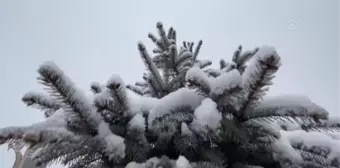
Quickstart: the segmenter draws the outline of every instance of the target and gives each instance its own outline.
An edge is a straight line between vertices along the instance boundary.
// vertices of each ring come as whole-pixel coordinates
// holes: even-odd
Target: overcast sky
[[[147,33],[151,31],[156,33],[155,25],[157,21],[162,21],[166,27],[173,26],[177,29],[178,39],[196,41],[202,38],[204,42],[200,57],[212,59],[217,67],[219,58],[231,59],[231,55],[240,43],[247,49],[252,49],[263,44],[273,45],[281,56],[283,64],[268,95],[293,94],[304,94],[327,109],[331,114],[338,114],[339,110],[339,0],[287,0],[283,1],[263,0],[205,0],[174,0],[170,1],[152,0],[145,1],[135,0],[105,0],[99,1],[77,0],[70,1],[64,0],[53,1],[45,0],[0,0],[0,74],[1,80],[0,87],[0,127],[16,125],[27,125],[43,119],[43,113],[25,107],[21,100],[21,96],[29,91],[40,91],[41,87],[36,80],[38,67],[43,61],[54,60],[82,89],[89,90],[89,84],[93,81],[106,82],[112,73],[119,73],[128,84],[141,79],[144,68],[138,53],[136,44],[140,40],[144,41],[150,51],[154,47],[147,37]],[[12,167],[15,153],[6,151],[7,146],[1,146],[0,151],[0,165],[4,168]],[[294,30],[287,28],[288,23],[296,24]]]

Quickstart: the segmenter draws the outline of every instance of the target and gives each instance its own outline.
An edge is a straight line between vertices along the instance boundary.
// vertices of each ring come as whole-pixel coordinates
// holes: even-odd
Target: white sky
[[[85,0],[75,0],[71,1],[61,0],[56,1],[38,0],[0,0],[0,75],[2,79],[0,86],[0,127],[15,125],[27,125],[43,119],[43,114],[30,108],[26,108],[21,101],[21,96],[29,91],[39,91],[42,87],[36,83],[36,70],[42,61],[53,60],[83,89],[88,90],[91,81],[106,82],[112,73],[119,73],[128,84],[140,79],[145,68],[140,59],[137,49],[137,40],[145,41],[150,52],[153,47],[147,37],[147,33],[151,31],[156,33],[155,25],[157,21],[162,21],[166,27],[173,25],[176,29],[180,40],[192,40],[196,42],[202,38],[204,42],[200,57],[212,59],[217,67],[220,57],[230,60],[232,54],[238,45],[242,44],[247,50],[263,44],[267,44],[275,46],[282,58],[283,64],[268,95],[291,94],[304,94],[334,114],[339,114],[339,0],[287,0],[283,1],[263,0],[211,0],[207,1],[199,0],[174,0],[170,1],[152,0],[145,1],[135,0],[116,1],[112,0],[93,1]],[[7,146],[1,146],[0,151],[0,167],[7,168],[12,166],[14,159],[14,153],[6,151]],[[293,30],[287,29],[287,25],[290,20],[294,20],[297,24],[297,29]]]

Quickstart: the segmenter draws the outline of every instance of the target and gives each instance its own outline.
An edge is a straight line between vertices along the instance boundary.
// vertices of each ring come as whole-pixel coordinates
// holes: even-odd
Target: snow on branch
[[[187,87],[197,89],[200,94],[205,96],[209,96],[211,98],[217,103],[219,107],[226,106],[230,107],[237,108],[237,102],[240,98],[241,93],[243,85],[242,78],[238,70],[233,70],[229,72],[224,72],[219,76],[215,78],[206,76],[207,74],[197,67],[191,67],[186,74],[186,80],[189,85]]]
[[[170,27],[167,34],[167,38],[170,40],[173,40],[175,43],[176,39],[176,30],[172,27]]]
[[[201,105],[196,108],[194,113],[195,117],[194,122],[198,122],[196,124],[200,125],[209,129],[210,130],[216,131],[219,126],[220,128],[220,123],[222,119],[221,113],[217,110],[217,105],[214,101],[209,98],[205,98],[207,99],[202,100]]]
[[[161,38],[160,44],[161,42],[162,44],[161,46],[165,47],[162,49],[165,51],[169,50],[168,49],[169,45],[169,40],[165,32],[165,30],[162,23],[160,22],[158,22],[156,26],[158,30],[159,35]]]
[[[0,144],[3,144],[9,141],[14,140],[18,140],[22,139],[23,135],[27,129],[26,127],[8,127],[0,129]]]
[[[316,162],[313,164],[321,164],[327,167],[331,165],[336,162],[339,163],[340,153],[340,141],[333,139],[329,136],[325,134],[318,132],[306,132],[302,130],[288,131],[289,132],[281,130],[281,137],[274,145],[275,152],[278,154],[277,157],[280,157],[288,159],[294,164],[301,165],[306,164],[303,162],[307,161]],[[307,159],[306,157],[313,157],[315,158],[319,157],[324,159],[310,159],[312,158]],[[305,154],[309,152],[308,156]],[[319,163],[317,162],[322,161]]]
[[[104,147],[103,152],[108,156],[109,160],[119,160],[124,158],[125,156],[125,149],[124,138],[123,138],[112,133],[110,129],[108,127],[106,123],[102,122],[99,126],[99,134],[98,138],[100,142],[104,140],[103,145]]]
[[[77,113],[83,118],[90,127],[98,132],[100,137],[104,138],[106,143],[102,144],[104,149],[105,154],[112,160],[116,154],[122,156],[124,153],[125,146],[122,138],[112,133],[107,124],[103,120],[100,116],[96,115],[96,111],[92,108],[92,104],[88,100],[82,91],[77,88],[70,79],[64,73],[55,63],[51,62],[46,62],[41,65],[38,71],[42,77],[39,78],[42,84],[49,87],[51,94],[58,95],[60,100],[62,101],[71,108],[72,111]]]
[[[158,22],[156,26],[158,31],[159,38],[158,38],[150,32],[148,36],[155,43],[157,47],[153,51],[156,55],[148,60],[146,56],[142,56],[143,60],[146,64],[150,72],[150,75],[148,75],[147,83],[149,83],[149,88],[145,89],[143,93],[148,94],[155,97],[162,97],[166,95],[170,92],[177,90],[179,88],[184,87],[185,81],[184,77],[187,70],[195,64],[202,68],[206,67],[211,65],[211,61],[207,60],[200,61],[196,59],[202,44],[202,41],[200,41],[194,50],[194,43],[184,41],[182,46],[178,51],[178,47],[176,43],[176,32],[171,26],[166,35],[162,22]],[[144,46],[139,43],[139,48],[141,55],[146,55],[147,53]],[[159,73],[156,72],[156,68],[160,68]],[[150,66],[152,62],[155,66]],[[141,49],[145,50],[142,53]]]
[[[154,53],[161,53],[164,57],[164,52],[168,51],[171,44],[175,44],[176,42],[176,32],[173,27],[170,27],[167,34],[166,35],[165,30],[162,23],[161,22],[157,22],[156,27],[158,31],[158,35],[161,37],[159,39],[154,35],[151,33],[148,34],[148,36],[151,40],[152,42],[156,44],[157,48],[155,50],[154,48]]]
[[[95,159],[99,159],[98,157],[99,155],[102,159],[102,155],[99,154],[100,148],[98,148],[98,144],[99,142],[95,139],[91,139],[89,140],[82,142],[84,143],[74,144],[66,144],[69,148],[73,149],[73,150],[67,153],[62,159],[63,164],[67,165],[65,164],[71,165],[77,163],[76,160],[79,159],[84,156],[95,156],[94,160]],[[80,162],[86,161],[86,159],[82,159]],[[61,150],[62,151],[63,151],[62,147]]]
[[[80,146],[83,147],[80,149],[86,149],[86,145],[85,147],[82,143],[76,143],[63,142],[59,143],[51,143],[45,146],[41,147],[40,147],[33,152],[31,156],[31,157],[33,160],[38,166],[41,165],[47,165],[59,160],[61,160],[65,157],[71,153]],[[33,148],[29,149],[32,150],[32,149]]]
[[[291,95],[286,95],[284,96],[279,96],[268,98],[264,100],[256,107],[249,113],[247,113],[246,118],[250,119],[259,118],[264,118],[268,117],[268,118],[277,116],[280,117],[304,117],[311,120],[318,119],[328,119],[328,112],[323,108],[314,103],[309,99],[303,96]]]
[[[126,84],[126,88],[130,90],[139,95],[143,95],[144,93],[144,88],[143,88],[133,85],[128,84],[127,86]]]
[[[92,164],[95,162],[99,161],[100,158],[101,160],[101,156],[97,154],[89,153],[91,154],[85,154],[72,160],[73,161],[69,163],[69,168],[81,168],[90,166],[94,166]],[[80,161],[75,161],[78,160]]]
[[[224,73],[219,76],[213,80],[211,80],[212,85],[211,89],[212,87],[211,94],[210,92],[211,97],[217,98],[225,96],[231,97],[231,96],[236,94],[240,92],[243,87],[242,77],[241,77],[240,73],[236,70],[232,70],[232,71]]]
[[[39,145],[46,143],[58,143],[62,142],[77,143],[81,141],[84,137],[80,136],[76,136],[74,133],[70,132],[65,129],[61,128],[48,128],[50,129],[41,130],[35,129],[31,129],[25,132],[22,138],[24,140],[33,144],[38,144],[39,142]]]
[[[177,48],[176,44],[172,44],[171,46],[170,44],[169,50],[170,60],[172,65],[175,65],[179,57]]]
[[[236,50],[230,63],[220,59],[219,68],[206,68],[213,63],[209,60],[199,60],[198,55],[203,43],[201,39],[196,45],[189,41],[183,41],[182,46],[176,46],[177,34],[172,26],[166,31],[159,21],[156,26],[158,33],[157,37],[149,32],[149,37],[156,46],[153,50],[154,56],[150,54],[142,43],[138,42],[138,49],[143,62],[148,70],[143,76],[144,82],[139,82],[134,85],[125,85],[120,75],[114,75],[103,85],[93,82],[90,87],[95,97],[93,101],[74,85],[61,69],[52,62],[46,62],[39,67],[38,71],[41,76],[37,79],[45,86],[50,95],[46,96],[39,93],[29,93],[23,96],[22,101],[28,105],[46,111],[47,120],[25,127],[9,127],[0,129],[0,144],[16,140],[30,144],[30,150],[35,151],[33,159],[39,165],[46,165],[60,160],[71,168],[104,168],[113,167],[140,168],[163,167],[191,168],[254,167],[249,164],[258,164],[267,168],[279,162],[285,167],[284,162],[296,167],[334,167],[340,165],[340,130],[340,120],[329,116],[326,110],[305,98],[294,96],[284,96],[262,100],[281,64],[281,60],[274,48],[265,46],[244,52],[241,45]],[[160,158],[149,158],[155,156],[163,156]],[[170,158],[178,157],[177,161]],[[186,81],[189,87],[185,87]]]
[[[340,127],[340,116],[328,116],[328,118],[326,120],[322,120],[321,123],[321,125],[329,127]]]
[[[65,75],[63,71],[53,62],[46,62],[39,67],[38,72],[42,76],[38,78],[42,84],[48,87],[47,89],[51,94],[56,96],[62,102],[69,106],[73,112],[78,113],[86,122],[92,129],[96,129],[101,121],[100,117],[96,115],[92,108],[92,104],[88,101],[84,93],[75,86],[69,77]]]
[[[61,129],[66,127],[65,124],[65,115],[64,115],[62,110],[58,110],[53,114],[45,120],[31,125],[30,126],[14,127],[7,127],[0,129],[0,144],[6,143],[7,142],[11,140],[20,139],[24,138],[25,133],[33,130],[37,132],[43,131],[44,130],[57,128]]]
[[[125,85],[122,79],[119,75],[115,74],[114,76],[113,74],[107,83],[106,86],[109,90],[110,92],[110,97],[111,97],[115,100],[114,103],[115,103],[114,105],[115,111],[112,111],[113,113],[116,112],[124,114],[124,116],[129,116],[133,115],[130,112],[130,106]]]
[[[31,106],[43,111],[45,111],[44,115],[46,116],[44,117],[49,117],[56,111],[62,107],[61,103],[56,100],[55,100],[48,96],[41,93],[35,92],[28,92],[22,97],[22,101],[28,106]]]
[[[190,65],[188,66],[192,66],[193,62],[192,64],[192,56],[193,56],[192,52],[188,51],[185,49],[183,49],[181,53],[181,51],[179,52],[179,56],[176,62],[175,67],[178,67],[178,69],[182,69],[184,67]]]
[[[227,65],[226,61],[224,59],[220,59],[219,64],[220,69],[222,69],[226,67]]]
[[[179,156],[179,157],[176,162],[176,168],[192,168],[192,167],[187,159],[183,156]]]
[[[208,76],[198,67],[193,67],[189,69],[186,74],[186,80],[189,84],[189,88],[196,87],[200,91],[206,95],[210,95],[209,94],[211,90],[210,82]]]
[[[145,73],[143,76],[143,78],[146,82],[147,83],[147,87],[144,91],[144,95],[147,94],[153,97],[157,97],[158,98],[163,96],[163,94],[164,93],[160,92],[160,88],[158,87],[157,82],[154,77],[153,77],[151,73]]]
[[[184,156],[180,155],[176,160],[170,160],[168,157],[164,156],[156,158],[157,157],[150,158],[145,162],[143,163],[131,162],[127,164],[125,168],[155,168],[153,167],[162,168],[211,168],[221,168],[226,167],[216,163],[207,161],[189,162],[189,160]],[[263,167],[255,166],[251,166],[243,165],[240,167],[236,167],[239,168],[261,168]]]
[[[132,129],[136,129],[140,130],[144,132],[146,128],[145,122],[145,118],[140,114],[136,114],[129,122],[129,128]]]
[[[274,75],[279,68],[281,64],[280,58],[279,56],[273,47],[263,46],[259,50],[255,55],[255,59],[246,69],[242,76],[243,76],[244,88],[246,92],[245,98],[240,108],[241,115],[243,115],[257,105],[258,103],[266,93],[265,93],[269,88],[265,86],[273,85],[271,80],[275,77]]]
[[[162,92],[165,88],[165,84],[156,66],[149,55],[144,45],[140,42],[139,44],[138,42],[138,49],[140,52],[140,54],[145,65],[148,69],[152,75],[152,77],[154,77],[156,81],[158,86],[161,90]]]
[[[194,61],[197,60],[197,57],[201,48],[202,44],[203,46],[203,41],[201,40],[199,40],[198,45],[197,45],[193,54],[193,59]]]
[[[186,88],[182,88],[178,90],[167,95],[161,99],[160,100],[156,106],[150,111],[148,121],[149,125],[151,125],[154,120],[163,116],[167,114],[173,110],[173,109],[184,106],[189,106],[193,109],[194,109],[199,106],[201,102],[203,99],[203,97],[196,94],[190,90]]]
[[[250,51],[248,51],[242,52],[242,46],[240,45],[236,51],[235,51],[233,56],[232,61],[237,64],[238,68],[239,67],[243,65],[256,54],[259,50],[259,48],[255,48],[254,50]]]
[[[97,112],[101,112],[105,110],[111,111],[115,111],[114,106],[114,100],[110,99],[110,91],[106,88],[104,88],[102,92],[95,95],[94,100],[94,105],[97,109]]]
[[[92,82],[90,85],[91,90],[94,94],[98,94],[98,93],[102,92],[103,88],[103,87],[100,83],[96,82]]]
[[[203,69],[211,65],[212,65],[212,61],[210,60],[202,60],[196,63],[196,65],[201,69]]]

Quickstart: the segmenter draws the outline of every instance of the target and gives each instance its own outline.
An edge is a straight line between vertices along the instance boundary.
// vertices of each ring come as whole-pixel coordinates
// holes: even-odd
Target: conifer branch
[[[200,69],[203,69],[211,65],[213,63],[209,60],[203,60],[199,61],[196,63]]]
[[[95,144],[91,141],[87,141],[87,143],[76,145],[72,146],[72,150],[65,155],[62,159],[62,163],[65,165],[73,163],[71,162],[73,161],[81,156],[83,156],[90,153],[97,154],[97,151],[98,153],[100,149],[96,148]]]
[[[224,106],[228,106],[232,108],[237,109],[237,100],[239,100],[242,93],[243,86],[242,85],[242,78],[240,74],[237,70],[233,70],[233,71],[223,73],[219,76],[215,78],[214,79],[213,85],[209,95],[219,106],[220,107]],[[232,115],[238,115],[233,111],[227,111],[234,114]]]
[[[54,112],[61,108],[61,103],[56,100],[54,100],[46,95],[40,93],[34,92],[28,92],[30,93],[26,93],[22,98],[22,101],[28,106],[30,106],[36,108],[45,112],[44,114],[46,118],[47,117],[51,116]]]
[[[328,111],[306,98],[299,96],[293,96],[295,95],[290,96],[286,95],[287,96],[281,96],[273,97],[272,99],[268,99],[263,101],[256,107],[250,112],[245,115],[245,119],[268,118],[268,119],[278,117],[283,117],[287,119],[294,119],[295,121],[300,122],[296,119],[299,119],[306,123],[317,123],[322,119],[326,120],[328,117]]]
[[[158,22],[156,27],[157,27],[159,35],[161,38],[162,44],[163,42],[164,49],[162,50],[167,51],[168,51],[169,48],[168,47],[170,46],[168,38],[166,35],[163,25],[161,22]]]
[[[159,92],[156,92],[160,89],[156,87],[154,83],[155,83],[152,79],[151,80],[149,76],[152,74],[145,74],[144,73],[143,78],[145,81],[147,85],[147,89],[144,91],[144,95],[147,94],[151,94],[152,97],[160,97],[159,94]]]
[[[225,60],[221,59],[220,59],[219,63],[220,67],[221,70],[226,67],[227,62],[226,64]]]
[[[145,65],[148,69],[152,75],[152,77],[154,77],[157,84],[160,89],[160,91],[163,91],[165,88],[165,84],[157,68],[149,55],[146,50],[145,46],[141,43],[139,43],[138,46],[138,48],[140,52],[140,54]]]
[[[236,63],[232,62],[233,63],[226,63],[226,66],[221,70],[223,74],[223,72],[229,72],[235,69],[238,69],[238,70],[240,73],[241,75],[242,73],[243,72],[239,69],[237,67]]]
[[[147,83],[145,82],[135,82],[135,84],[136,86],[143,87],[143,88],[147,87]]]
[[[198,45],[197,45],[193,54],[193,60],[196,61],[200,50],[203,44],[203,42],[201,39],[198,43]]]
[[[235,50],[233,54],[232,61],[236,63],[237,62],[238,62],[240,55],[242,51],[242,47],[243,46],[239,45],[237,50]]]
[[[189,68],[189,66],[188,66],[186,67],[185,67],[181,69],[179,74],[176,76],[169,82],[168,86],[170,90],[170,91],[174,91],[185,86],[185,82],[182,81],[185,81],[185,77],[187,72]]]
[[[156,36],[151,33],[149,33],[148,36],[151,40],[153,42],[156,44],[157,40],[158,41],[156,37]],[[161,48],[160,46],[159,48]]]
[[[189,88],[195,87],[195,88],[199,89],[199,91],[203,93],[203,94],[208,96],[211,90],[210,82],[209,81],[208,77],[202,70],[197,67],[193,67],[187,71],[186,76],[186,80],[189,84]]]
[[[172,34],[172,38],[170,38],[174,40],[175,43],[177,40],[177,34],[175,29]]]
[[[78,147],[82,145],[77,143],[61,142],[63,143],[55,143],[47,145],[37,150],[33,153],[32,158],[36,163],[38,166],[43,165],[47,165],[57,161],[62,160],[75,150]]]
[[[210,68],[203,71],[209,75],[207,76],[215,77],[215,78],[219,76],[221,73],[220,71],[213,68]]]
[[[173,66],[177,64],[176,63],[178,59],[179,55],[178,56],[177,46],[175,44],[171,44],[173,45],[170,45],[169,49],[170,53],[170,57],[171,63]],[[177,67],[173,67],[175,70],[177,74],[178,72]]]
[[[27,127],[8,127],[0,129],[0,145],[10,141],[17,140],[23,139],[22,138],[24,134],[28,129]]]
[[[164,93],[161,91],[160,90],[159,86],[158,88],[157,81],[156,82],[155,78],[152,77],[152,74],[147,75],[149,76],[144,76],[146,81],[147,81],[149,90],[153,97],[157,97],[158,98],[162,97]]]
[[[117,110],[111,112],[113,112],[113,113],[117,112],[121,114],[120,115],[126,116],[126,117],[131,115],[130,112],[130,107],[126,91],[125,85],[123,81],[119,75],[112,75],[112,76],[107,83],[106,87],[109,89],[110,93],[110,97],[111,97],[115,100],[115,104],[114,108]]]
[[[191,61],[189,62],[193,61],[191,60],[193,55],[192,52],[188,51],[186,51],[181,53],[180,52],[179,57],[175,65],[177,67],[181,66],[182,65],[186,62],[189,61],[187,62]]]
[[[50,62],[46,62],[45,64],[41,65],[38,71],[41,75],[40,79],[42,84],[51,88],[51,93],[57,95],[68,107],[64,108],[69,108],[76,113],[83,119],[90,129],[96,130],[98,134],[101,138],[108,139],[115,139],[115,141],[109,141],[101,142],[102,147],[106,149],[102,152],[111,159],[110,160],[124,155],[124,150],[122,153],[121,150],[125,147],[122,138],[112,133],[109,129],[107,124],[103,121],[101,117],[97,115],[95,111],[92,107],[92,104],[85,99],[85,95],[81,91],[76,88],[72,82],[68,77],[64,75],[63,71],[58,68],[54,63]]]
[[[126,88],[130,90],[139,95],[143,95],[143,90],[139,87],[132,85],[128,85],[130,84],[126,85]]]
[[[167,38],[171,40],[176,40],[176,32],[173,27],[170,27],[168,31]]]
[[[238,67],[243,65],[255,55],[259,50],[259,48],[256,48],[252,51],[246,51],[242,53],[238,53],[241,52],[240,47],[238,51],[239,52],[235,52],[239,55],[235,58],[238,58],[232,61],[236,63]]]
[[[94,94],[98,94],[98,93],[102,92],[102,86],[97,82],[92,82],[90,86],[91,90]]]
[[[269,89],[265,87],[272,84],[271,80],[275,77],[274,75],[280,66],[281,65],[280,58],[274,49],[269,47],[263,46],[256,55],[256,59],[246,70],[243,75],[244,79],[244,86],[246,95],[240,108],[239,113],[240,113],[238,118],[243,121],[246,114],[247,115],[254,106],[256,106],[265,94],[265,92]]]
[[[96,114],[91,111],[92,107],[91,108],[91,104],[84,99],[85,95],[81,91],[76,88],[71,79],[66,76],[63,71],[52,62],[46,62],[40,66],[38,70],[39,74],[42,76],[37,79],[41,82],[40,83],[48,87],[47,89],[50,93],[52,95],[58,99],[65,104],[64,108],[69,109],[74,112],[78,114],[82,118],[83,118],[90,127],[92,129],[96,130],[99,124],[100,120]]]
[[[104,91],[96,95],[96,97],[94,99],[94,106],[97,107],[97,112],[101,112],[107,110],[112,112],[115,111],[114,106],[114,100],[110,99],[110,92],[108,90],[104,90]]]
[[[86,167],[92,163],[97,161],[102,158],[101,157],[101,156],[97,154],[95,154],[89,153],[91,154],[86,154],[82,156],[77,157],[79,158],[73,159],[75,160],[79,159],[80,160],[69,165],[69,168],[82,168]]]

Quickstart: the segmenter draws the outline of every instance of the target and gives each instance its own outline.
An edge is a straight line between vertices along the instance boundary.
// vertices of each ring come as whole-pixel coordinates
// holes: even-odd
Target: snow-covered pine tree
[[[38,165],[45,165],[55,162],[60,162],[72,168],[117,168],[121,167],[134,168],[138,167],[151,168],[155,167],[172,168],[221,168],[225,167],[240,168],[274,168],[278,167],[311,168],[338,167],[340,162],[339,157],[340,126],[339,119],[328,116],[328,112],[305,97],[299,96],[281,96],[270,98],[264,96],[281,64],[281,60],[275,49],[266,45],[250,51],[243,51],[241,46],[234,52],[231,63],[221,60],[219,68],[210,68],[211,60],[198,60],[198,54],[202,45],[202,40],[195,47],[193,42],[183,42],[182,47],[177,45],[177,33],[172,27],[166,32],[161,23],[157,23],[159,38],[150,33],[149,37],[156,45],[152,57],[142,43],[138,43],[138,49],[147,69],[143,76],[143,81],[127,86],[119,75],[113,75],[106,84],[92,83],[91,87],[94,97],[86,96],[82,90],[78,89],[59,67],[52,62],[45,62],[38,69],[40,83],[45,86],[49,95],[33,92],[27,93],[21,100],[28,105],[44,111],[46,120],[26,127],[8,127],[0,130],[0,145],[17,139],[25,142],[33,153],[32,157]]]

